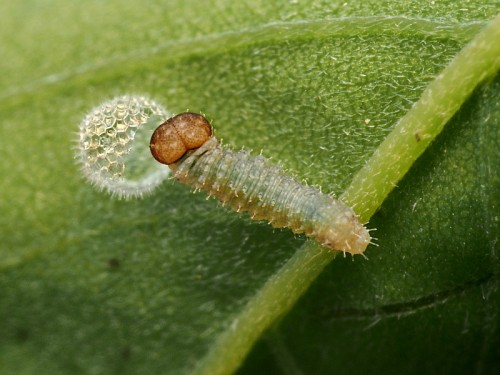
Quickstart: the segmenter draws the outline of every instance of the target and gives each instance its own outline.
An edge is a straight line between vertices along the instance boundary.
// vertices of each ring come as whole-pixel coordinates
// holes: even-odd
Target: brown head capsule
[[[150,149],[153,156],[158,162],[169,165],[175,163],[185,155],[187,151],[199,148],[212,136],[212,129],[207,119],[199,114],[187,112],[175,116],[167,120],[156,129],[151,138],[150,145]]]

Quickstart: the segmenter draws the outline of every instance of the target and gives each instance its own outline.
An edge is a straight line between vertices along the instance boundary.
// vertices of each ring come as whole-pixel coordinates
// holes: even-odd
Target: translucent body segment
[[[323,245],[334,249],[356,254],[364,252],[371,239],[366,229],[359,221],[353,210],[341,202],[311,186],[303,185],[285,173],[279,166],[270,164],[267,159],[261,156],[253,157],[246,151],[235,152],[222,146],[215,137],[209,136],[201,146],[185,152],[183,156],[174,162],[167,163],[172,170],[176,179],[192,188],[206,191],[209,196],[214,196],[224,204],[230,205],[234,210],[247,212],[254,220],[266,220],[276,228],[289,227],[296,233],[303,233],[314,238]],[[165,128],[153,135],[150,147],[155,158],[160,161],[169,159],[158,153],[160,151],[170,155],[169,137],[162,138]],[[208,123],[201,115],[196,115],[194,125],[197,130],[207,128],[201,124],[203,120]],[[175,125],[178,115],[161,125],[159,129],[165,126],[175,126],[177,133],[180,128]],[[189,132],[188,122],[181,116],[183,132]],[[177,146],[174,142],[171,146],[174,150]],[[204,130],[202,136],[210,134]]]

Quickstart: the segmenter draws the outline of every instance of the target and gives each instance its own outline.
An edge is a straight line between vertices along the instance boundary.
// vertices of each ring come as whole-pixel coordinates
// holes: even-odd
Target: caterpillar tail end
[[[339,218],[336,223],[336,225],[324,227],[323,230],[316,234],[316,238],[321,244],[334,250],[337,250],[353,254],[363,254],[367,247],[371,242],[371,237],[368,230],[359,222],[354,212],[349,212],[349,214]]]
[[[364,253],[364,252],[371,241],[371,237],[367,229],[361,224],[357,223],[351,234],[346,240],[346,247],[345,251],[354,254],[360,254]]]

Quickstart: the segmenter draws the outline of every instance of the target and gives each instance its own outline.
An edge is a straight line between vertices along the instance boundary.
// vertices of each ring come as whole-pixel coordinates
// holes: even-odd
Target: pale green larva
[[[272,165],[262,156],[253,157],[246,151],[235,152],[222,146],[213,135],[209,122],[201,115],[193,113],[182,113],[165,121],[153,133],[150,143],[150,150],[156,160],[169,166],[177,180],[193,188],[206,191],[210,196],[214,196],[224,204],[230,205],[234,210],[248,212],[254,220],[268,220],[275,228],[289,227],[296,233],[303,233],[313,238],[326,247],[354,254],[362,254],[371,240],[368,230],[360,223],[357,216],[350,207],[310,186],[304,185],[288,175],[278,166]]]

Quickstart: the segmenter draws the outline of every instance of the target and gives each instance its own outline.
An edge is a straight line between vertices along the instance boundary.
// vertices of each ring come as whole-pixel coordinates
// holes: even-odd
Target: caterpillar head
[[[151,138],[150,145],[150,149],[153,156],[160,163],[169,165],[175,163],[190,150],[196,149],[202,146],[212,135],[212,129],[207,119],[201,115],[196,113],[186,112],[175,116],[162,123],[154,132]]]

